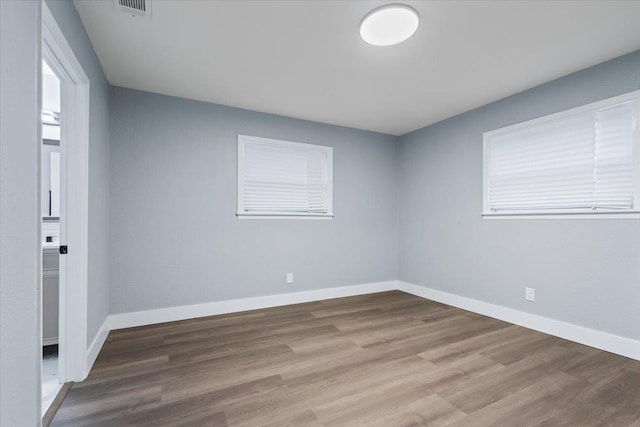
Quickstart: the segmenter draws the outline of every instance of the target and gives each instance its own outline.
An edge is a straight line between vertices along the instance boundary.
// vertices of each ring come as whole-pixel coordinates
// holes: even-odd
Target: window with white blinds
[[[640,208],[639,199],[638,123],[639,91],[484,134],[484,215],[579,214],[631,214],[635,216]]]
[[[240,135],[238,139],[238,217],[332,217],[332,147]]]

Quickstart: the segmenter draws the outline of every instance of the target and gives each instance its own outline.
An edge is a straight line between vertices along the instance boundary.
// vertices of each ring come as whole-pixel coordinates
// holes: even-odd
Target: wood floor
[[[87,380],[73,385],[51,426],[81,425],[86,426],[348,426],[640,426],[640,362],[399,292],[389,292],[148,326],[111,332]]]

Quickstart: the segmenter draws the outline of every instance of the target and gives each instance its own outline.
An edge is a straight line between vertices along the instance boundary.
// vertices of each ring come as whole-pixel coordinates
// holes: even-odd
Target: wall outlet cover
[[[528,301],[535,301],[535,289],[533,288],[525,288],[525,299]]]

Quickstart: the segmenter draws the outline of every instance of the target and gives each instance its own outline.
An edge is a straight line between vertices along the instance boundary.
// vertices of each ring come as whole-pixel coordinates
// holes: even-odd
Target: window
[[[640,102],[640,90],[628,94],[490,132],[484,133],[483,212],[484,217],[597,218],[640,217],[640,165],[638,113]]]
[[[333,217],[332,202],[332,148],[323,146],[241,135],[238,135],[238,201],[237,214],[239,218],[299,218],[303,217],[316,218],[329,218]]]

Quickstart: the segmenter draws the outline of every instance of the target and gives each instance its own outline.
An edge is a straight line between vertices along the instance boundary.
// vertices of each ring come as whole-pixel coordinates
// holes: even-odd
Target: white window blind
[[[240,135],[239,140],[238,215],[275,216],[332,216],[332,148],[328,147]]]
[[[633,99],[609,105],[599,103],[601,107],[585,111],[561,113],[549,119],[538,119],[529,124],[518,125],[485,134],[485,209],[489,213],[563,211],[569,212],[590,211],[633,210],[636,202],[638,159],[634,158],[637,130],[638,99]]]

